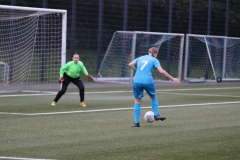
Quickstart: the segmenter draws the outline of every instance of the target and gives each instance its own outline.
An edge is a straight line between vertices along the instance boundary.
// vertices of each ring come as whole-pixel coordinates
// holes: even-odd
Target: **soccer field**
[[[92,85],[86,84],[85,102],[88,106],[85,108],[79,107],[79,99],[78,90],[74,89],[69,89],[66,94],[62,97],[54,108],[50,104],[57,92],[29,93],[14,93],[0,94],[0,124],[1,128],[0,137],[0,159],[31,160],[47,160],[51,159],[64,160],[143,160],[147,159],[196,160],[240,160],[240,83],[219,83],[179,84],[161,84],[156,86],[160,110],[160,115],[168,117],[165,121],[149,123],[145,122],[143,117],[145,112],[151,110],[150,100],[146,93],[142,101],[141,120],[139,128],[129,127],[133,122],[133,105],[134,101],[131,86],[127,85],[116,86],[114,85],[106,87],[101,83]]]

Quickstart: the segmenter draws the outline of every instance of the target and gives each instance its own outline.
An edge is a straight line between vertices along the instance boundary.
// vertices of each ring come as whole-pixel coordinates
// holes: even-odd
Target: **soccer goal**
[[[116,31],[113,36],[100,66],[97,74],[96,81],[106,82],[123,83],[132,83],[134,72],[127,66],[131,61],[140,56],[148,54],[148,49],[151,47],[156,47],[160,50],[157,59],[159,60],[162,67],[164,69],[173,76],[181,79],[182,61],[183,52],[184,34],[166,33],[155,32],[125,31]],[[170,82],[170,80],[165,78],[165,77],[157,72],[157,70],[153,70],[153,77],[156,82]]]
[[[223,36],[196,35],[192,34],[186,34],[185,63],[184,80],[191,82],[202,82],[207,81],[211,82],[232,81],[240,81],[240,38],[227,37]]]
[[[62,64],[65,64],[66,52],[66,36],[67,12],[66,10],[50,9],[24,7],[0,5],[0,75],[0,92],[10,92],[27,90],[32,91],[48,90],[54,88],[59,88],[59,84],[56,83],[59,76],[59,70]]]

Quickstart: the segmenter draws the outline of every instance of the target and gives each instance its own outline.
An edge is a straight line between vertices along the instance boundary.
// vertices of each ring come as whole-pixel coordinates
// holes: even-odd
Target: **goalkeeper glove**
[[[63,83],[64,79],[65,78],[61,77],[59,79],[59,83]]]
[[[95,79],[90,75],[88,73],[87,77],[88,79],[93,80]]]

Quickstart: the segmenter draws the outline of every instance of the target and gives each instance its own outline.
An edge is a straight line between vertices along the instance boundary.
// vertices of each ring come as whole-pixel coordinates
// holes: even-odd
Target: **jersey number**
[[[141,68],[139,69],[142,70],[143,70],[148,63],[148,61],[143,60],[142,62],[143,64]]]

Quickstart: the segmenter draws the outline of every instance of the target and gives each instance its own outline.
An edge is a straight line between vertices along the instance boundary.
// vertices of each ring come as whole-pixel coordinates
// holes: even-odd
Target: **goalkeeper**
[[[80,77],[80,72],[84,72],[82,73],[87,76],[89,80],[94,80],[92,76],[88,74],[87,70],[84,65],[79,59],[79,55],[78,54],[74,54],[72,59],[74,60],[67,63],[60,68],[60,74],[59,83],[62,83],[62,87],[51,104],[53,106],[55,106],[58,101],[66,91],[70,82],[74,83],[78,88],[79,89],[80,101],[80,106],[82,107],[86,107],[86,104],[84,103],[85,87]]]

